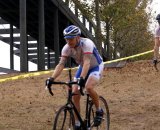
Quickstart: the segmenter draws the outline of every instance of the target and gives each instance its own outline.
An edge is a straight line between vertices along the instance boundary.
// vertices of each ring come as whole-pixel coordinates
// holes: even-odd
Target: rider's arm
[[[87,75],[88,71],[90,67],[90,63],[92,54],[84,54],[83,61],[83,67],[80,77],[81,77],[85,78]]]
[[[155,41],[154,52],[154,59],[158,59],[159,52],[160,42],[160,37],[155,37]]]
[[[61,73],[65,65],[67,58],[68,57],[61,57],[59,64],[57,65],[52,75],[52,76],[55,80]]]

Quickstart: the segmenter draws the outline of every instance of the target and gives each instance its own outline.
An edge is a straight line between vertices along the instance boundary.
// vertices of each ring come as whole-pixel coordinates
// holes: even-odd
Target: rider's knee
[[[86,86],[86,91],[88,92],[92,92],[93,90],[93,86]]]

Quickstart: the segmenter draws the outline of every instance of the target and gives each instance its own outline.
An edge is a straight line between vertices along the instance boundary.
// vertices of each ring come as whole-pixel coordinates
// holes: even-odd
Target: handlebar
[[[54,82],[50,82],[50,84],[46,86],[48,88],[49,92],[52,96],[54,95],[51,88],[52,84],[57,84],[66,85],[70,88],[71,88],[73,84],[77,84],[78,83],[74,81],[64,82],[60,82],[52,81]],[[78,88],[82,96],[83,94],[84,96],[83,88],[79,86],[79,88]]]

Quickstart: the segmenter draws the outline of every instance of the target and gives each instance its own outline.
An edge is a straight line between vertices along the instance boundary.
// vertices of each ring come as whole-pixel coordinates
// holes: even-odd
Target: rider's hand
[[[82,77],[81,76],[78,80],[78,85],[81,87],[85,87],[85,79]]]
[[[54,80],[55,79],[51,77],[47,79],[45,83],[46,87],[51,87],[52,83]]]
[[[51,90],[51,86],[54,81],[54,78],[51,77],[47,79],[45,83],[46,87],[46,90],[47,88],[49,92],[53,97],[53,94]]]
[[[153,64],[157,64],[158,60],[157,62],[157,59],[154,59],[153,62]]]

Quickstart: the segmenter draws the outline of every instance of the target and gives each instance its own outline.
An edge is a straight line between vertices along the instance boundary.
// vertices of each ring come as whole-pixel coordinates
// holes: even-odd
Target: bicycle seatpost
[[[71,68],[69,68],[69,81],[73,81],[72,80]]]

